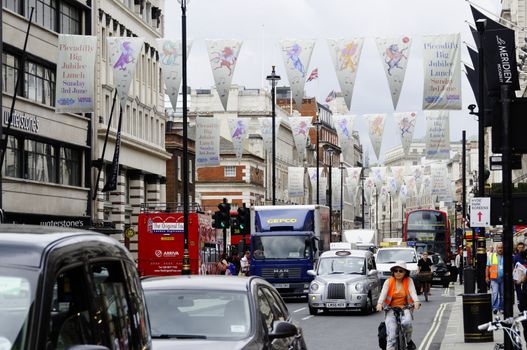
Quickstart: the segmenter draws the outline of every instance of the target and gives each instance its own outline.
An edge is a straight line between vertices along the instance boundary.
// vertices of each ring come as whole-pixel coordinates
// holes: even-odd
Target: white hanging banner
[[[362,172],[362,168],[360,167],[349,167],[346,169],[348,175],[346,179],[346,187],[348,191],[349,197],[353,200],[358,189],[360,180],[360,176]]]
[[[272,124],[272,118],[263,117],[258,118],[260,125],[260,129],[264,147],[265,151],[269,154],[272,154],[273,135]],[[280,126],[281,121],[281,117],[275,117],[275,137],[278,138],[278,133]]]
[[[341,90],[348,109],[350,111],[354,86],[364,39],[362,38],[354,38],[350,39],[328,39],[328,44],[333,63]]]
[[[120,102],[121,108],[125,108],[130,86],[133,79],[135,70],[143,44],[143,39],[138,37],[107,37],[109,61],[111,66],[113,69],[113,81]]]
[[[451,195],[450,184],[448,180],[448,173],[446,165],[442,163],[436,164],[431,164],[430,168],[431,172],[431,176],[432,186],[431,184],[432,192],[432,197],[437,197],[437,200],[442,201],[446,201],[451,200]]]
[[[460,33],[445,35],[433,35],[423,36],[423,45],[424,49],[423,56],[424,71],[423,110],[437,109],[450,110],[458,110],[462,108],[461,89],[461,63],[460,54],[461,50],[460,39]]]
[[[413,176],[409,175],[406,175],[404,180],[407,188],[408,196],[411,197],[417,196],[418,194],[416,190],[417,189],[416,186],[415,178]]]
[[[351,115],[334,115],[333,117],[335,128],[336,128],[340,146],[346,160],[347,159],[353,157],[353,125],[355,116]]]
[[[328,180],[327,177],[323,177],[322,174],[319,181],[319,202],[320,204],[327,203],[327,196],[326,196]],[[315,186],[315,190],[316,192],[316,188]]]
[[[304,167],[288,167],[288,195],[291,199],[291,197],[304,197]]]
[[[406,202],[408,195],[408,189],[406,185],[407,184],[402,184],[399,191],[399,199],[401,203],[402,204],[406,203]]]
[[[238,56],[242,45],[242,41],[232,40],[206,40],[207,50],[215,83],[216,89],[222,104],[225,111],[227,111],[227,106],[230,88]]]
[[[386,114],[366,114],[365,117],[367,118],[369,127],[369,136],[375,153],[378,161],[382,142],[382,139],[384,128]]]
[[[416,166],[412,166],[412,174],[415,180],[416,188],[416,193],[420,193],[421,191],[421,187],[423,180],[424,173],[423,172],[423,167],[420,165],[414,165]]]
[[[388,203],[389,201],[389,191],[388,186],[384,185],[381,187],[380,196],[381,203]]]
[[[163,74],[163,79],[165,84],[166,90],[165,92],[168,96],[174,111],[176,111],[178,95],[182,77],[182,40],[156,39],[159,55],[159,61]],[[192,42],[190,39],[187,43],[187,47],[186,54],[188,58],[192,46]]]
[[[386,185],[391,196],[393,197],[396,195],[398,188],[397,181],[394,176],[389,176],[387,177],[386,178]]]
[[[228,124],[229,128],[232,142],[236,157],[239,162],[243,154],[243,144],[247,136],[247,124],[248,118],[228,118]]]
[[[425,138],[426,142],[426,148],[425,155],[427,159],[450,159],[450,148],[449,125],[449,111],[425,111],[425,115],[427,123]]]
[[[375,183],[372,177],[368,177],[365,181],[364,187],[365,191],[365,196],[367,201],[371,206],[371,203],[373,192],[375,188]]]
[[[391,172],[396,181],[397,185],[397,189],[398,191],[403,183],[404,178],[405,168],[404,166],[391,166]]]
[[[304,86],[307,78],[307,72],[315,42],[314,40],[282,40],[280,43],[283,58],[293,98],[295,102],[297,110],[300,110],[304,94]]]
[[[384,167],[373,167],[369,168],[371,169],[370,175],[373,179],[377,188],[380,189],[383,184],[384,184],[386,176],[386,172],[387,168],[383,166]]]
[[[59,34],[58,43],[58,51],[55,100],[55,111],[58,113],[68,112],[75,113],[85,113],[94,111],[94,92],[95,60],[97,49],[97,36],[87,36]]]
[[[413,112],[404,112],[402,113],[394,113],[395,120],[401,140],[403,151],[405,155],[408,155],[412,141],[415,127],[417,113]]]
[[[340,210],[340,203],[341,203],[340,199],[341,195],[340,196],[341,190],[341,182],[340,169],[337,167],[333,167],[332,170],[332,206],[334,210]]]
[[[196,161],[195,159],[196,168],[203,167],[220,165],[220,118],[201,117],[197,116],[196,119]]]
[[[316,167],[310,167],[306,170],[308,170],[308,175],[310,180],[311,190],[311,194],[312,202],[315,203],[316,203],[316,196],[317,184],[316,186],[317,180],[317,176]],[[319,167],[319,173],[321,173],[321,169]]]
[[[383,65],[390,89],[394,110],[397,108],[398,100],[401,92],[411,46],[411,39],[406,36],[395,38],[376,38],[376,44],[383,61]]]
[[[432,191],[432,182],[431,175],[423,175],[423,178],[421,190],[421,196],[427,196],[431,195]]]
[[[307,138],[308,134],[308,130],[311,126],[312,117],[290,117],[289,120],[291,127],[296,149],[301,159],[303,159],[305,152]]]

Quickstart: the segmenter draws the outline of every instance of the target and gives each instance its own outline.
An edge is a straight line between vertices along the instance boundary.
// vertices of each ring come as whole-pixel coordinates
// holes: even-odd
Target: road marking
[[[425,336],[418,349],[419,350],[426,350],[430,347],[431,343],[431,342],[435,336],[439,327],[441,320],[441,318],[445,310],[447,305],[451,303],[442,303],[437,311],[433,321],[431,327],[428,332]]]
[[[450,296],[450,290],[449,288],[445,288],[444,287],[442,296],[448,296],[446,297]]]
[[[310,316],[303,317],[302,320],[306,320],[311,318],[315,316],[311,315],[308,315]]]
[[[306,309],[306,307],[303,307],[299,309],[293,311],[294,313],[299,312]]]

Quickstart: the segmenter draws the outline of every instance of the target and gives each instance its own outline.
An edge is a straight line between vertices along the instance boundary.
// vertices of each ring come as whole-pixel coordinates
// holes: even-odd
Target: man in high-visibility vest
[[[496,246],[495,252],[490,254],[487,261],[486,274],[486,280],[488,284],[490,280],[492,295],[492,305],[493,313],[496,314],[499,312],[503,313],[504,307],[503,308],[504,292],[503,269],[503,244],[499,242]]]

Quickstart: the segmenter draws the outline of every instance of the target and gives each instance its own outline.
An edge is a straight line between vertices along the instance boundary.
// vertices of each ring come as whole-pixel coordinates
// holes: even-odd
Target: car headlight
[[[355,291],[362,293],[364,290],[364,284],[359,282],[360,283],[355,283],[353,287],[354,287]]]
[[[320,287],[318,283],[313,282],[310,286],[311,291],[314,292],[318,291],[319,287]]]
[[[446,276],[450,276],[450,272],[447,272],[443,275]]]

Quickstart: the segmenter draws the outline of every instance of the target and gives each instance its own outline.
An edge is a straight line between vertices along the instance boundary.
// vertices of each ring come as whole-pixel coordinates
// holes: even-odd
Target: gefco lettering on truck
[[[296,223],[297,221],[297,219],[295,218],[270,218],[272,219],[268,219],[267,222],[269,224],[290,223]]]

